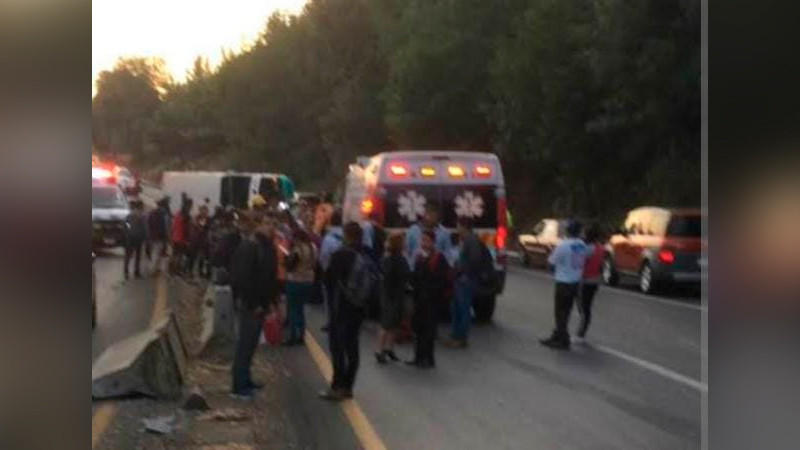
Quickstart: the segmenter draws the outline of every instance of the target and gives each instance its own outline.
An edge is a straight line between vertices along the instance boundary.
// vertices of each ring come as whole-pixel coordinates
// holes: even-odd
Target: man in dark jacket
[[[420,368],[429,369],[435,367],[434,348],[434,343],[436,332],[438,307],[443,301],[444,295],[448,285],[449,267],[445,255],[437,251],[435,245],[436,234],[433,230],[425,230],[422,235],[420,250],[417,254],[412,280],[414,291],[414,308],[413,323],[416,336],[415,345],[415,357],[407,363]]]
[[[277,258],[273,240],[274,227],[268,222],[255,223],[249,215],[242,215],[242,223],[243,237],[234,254],[232,264],[233,283],[241,302],[239,314],[239,335],[232,370],[233,383],[232,394],[235,398],[246,399],[252,398],[254,391],[264,386],[251,378],[251,365],[253,356],[258,345],[260,335],[267,310],[275,304],[278,296],[277,269]]]
[[[130,202],[131,210],[125,221],[125,248],[124,271],[124,276],[126,280],[129,278],[129,265],[131,257],[135,257],[134,274],[136,278],[141,278],[141,273],[140,269],[142,248],[147,238],[147,227],[145,221],[143,204],[141,200],[133,200]]]
[[[357,306],[345,297],[343,286],[347,286],[351,271],[359,254],[366,256],[362,243],[362,228],[358,223],[350,222],[343,227],[345,246],[333,253],[325,275],[325,287],[329,304],[329,342],[334,372],[330,388],[319,393],[321,398],[334,401],[352,398],[354,383],[359,364],[359,331],[364,318],[364,309]]]

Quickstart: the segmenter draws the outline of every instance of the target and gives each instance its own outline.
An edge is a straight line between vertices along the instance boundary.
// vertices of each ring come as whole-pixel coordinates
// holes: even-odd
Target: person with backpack
[[[559,350],[569,350],[571,342],[568,330],[568,323],[574,301],[578,294],[587,254],[587,245],[578,237],[581,232],[581,224],[575,221],[570,221],[566,228],[567,238],[561,241],[551,253],[548,261],[555,269],[555,296],[554,300],[555,320],[555,327],[550,337],[539,340],[542,345]]]
[[[458,220],[458,232],[461,238],[461,251],[455,269],[454,300],[451,306],[452,326],[450,339],[444,342],[450,348],[466,348],[468,341],[469,331],[472,319],[471,307],[483,274],[486,270],[485,256],[488,251],[473,230],[472,222],[469,218],[463,217]]]
[[[407,286],[410,279],[410,270],[403,254],[404,237],[400,234],[394,234],[388,238],[388,254],[382,259],[382,267],[383,279],[381,285],[381,328],[378,341],[378,349],[375,353],[376,360],[381,364],[385,364],[390,360],[397,362],[400,358],[394,353],[395,334],[401,324]]]
[[[438,306],[443,300],[449,279],[449,267],[445,255],[437,251],[435,247],[435,233],[431,231],[425,231],[422,236],[421,245],[414,268],[412,279],[414,291],[414,306],[413,323],[416,336],[414,358],[407,364],[426,369],[435,367],[434,350],[434,343],[436,332]]]
[[[134,256],[134,274],[136,278],[141,278],[141,255],[143,246],[147,238],[147,227],[144,216],[144,206],[141,200],[132,200],[130,203],[131,211],[125,220],[125,248],[124,271],[124,279],[129,280],[129,267],[130,259]]]
[[[378,272],[369,267],[374,264],[362,247],[362,227],[357,223],[351,222],[344,226],[345,245],[332,255],[325,277],[325,282],[329,303],[329,341],[333,370],[333,375],[330,388],[319,393],[321,398],[333,401],[340,401],[352,397],[354,384],[359,364],[359,335],[364,316],[364,309],[369,296],[378,280],[374,275]]]
[[[582,319],[576,337],[576,342],[581,343],[585,342],[585,337],[591,322],[593,301],[598,289],[599,283],[601,278],[602,268],[605,256],[605,250],[601,240],[601,230],[599,224],[593,223],[587,229],[585,233],[584,241],[587,246],[587,257],[584,266],[580,290],[578,305],[578,309]]]
[[[316,263],[315,249],[307,232],[301,229],[296,229],[293,236],[290,253],[285,260],[285,264],[287,272],[287,277],[285,290],[286,294],[289,324],[289,337],[284,345],[290,346],[302,344],[305,332],[305,321],[304,306],[310,296],[314,278],[314,267]]]
[[[325,274],[329,268],[332,255],[342,247],[344,243],[344,238],[342,228],[342,214],[339,210],[335,211],[327,228],[324,233],[324,237],[321,244],[319,254],[319,268],[318,273],[324,303],[328,309],[330,302],[324,284]],[[328,331],[328,323],[322,327],[322,331]]]
[[[258,344],[267,310],[275,308],[279,292],[277,277],[277,261],[276,250],[273,242],[274,226],[267,220],[255,221],[251,215],[243,214],[240,220],[243,237],[234,254],[232,265],[232,281],[241,303],[239,314],[239,333],[232,368],[232,397],[239,399],[250,399],[258,389],[264,385],[253,380],[251,374],[252,359]]]

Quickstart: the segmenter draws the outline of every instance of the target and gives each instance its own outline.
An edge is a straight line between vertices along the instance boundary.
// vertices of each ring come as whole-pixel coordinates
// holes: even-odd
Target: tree
[[[105,151],[139,154],[143,148],[146,133],[154,116],[161,106],[163,96],[169,88],[171,81],[165,69],[164,60],[152,58],[124,58],[119,60],[113,69],[99,73],[96,85],[96,94],[92,102],[93,128],[93,145],[100,150]]]

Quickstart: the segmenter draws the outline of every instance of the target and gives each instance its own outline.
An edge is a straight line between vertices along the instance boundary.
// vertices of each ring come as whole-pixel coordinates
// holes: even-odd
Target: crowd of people
[[[192,216],[193,200],[184,196],[177,214],[172,215],[168,197],[161,200],[146,216],[141,202],[134,202],[129,220],[124,273],[127,278],[130,258],[135,258],[135,276],[141,276],[140,261],[143,248],[156,273],[161,257],[169,257],[169,273],[191,280],[197,275],[217,284],[231,285],[238,317],[239,328],[232,370],[232,396],[249,399],[263,385],[250,375],[250,366],[268,316],[277,317],[282,325],[285,346],[303,345],[305,333],[305,305],[317,298],[324,302],[328,321],[326,327],[334,373],[329,388],[320,393],[321,398],[337,401],[351,397],[360,361],[359,336],[362,324],[377,303],[380,329],[374,356],[379,365],[400,361],[394,345],[403,339],[414,339],[413,354],[405,363],[421,369],[435,368],[435,346],[441,317],[448,314],[451,320],[450,335],[441,340],[445,346],[460,350],[468,346],[472,316],[472,302],[485,286],[494,269],[491,252],[473,231],[470,219],[459,219],[456,232],[449,232],[441,223],[436,208],[427,207],[421,220],[403,233],[387,234],[371,214],[359,222],[342,223],[342,216],[325,195],[320,203],[293,212],[257,195],[246,210],[218,207],[211,216],[206,200]],[[569,348],[568,318],[576,297],[584,319],[578,334],[584,337],[590,322],[592,300],[596,291],[602,257],[598,228],[591,227],[582,241],[580,224],[574,223],[568,227],[569,237],[553,251],[550,261],[556,269],[555,310],[556,326],[551,336],[541,342],[551,348]]]

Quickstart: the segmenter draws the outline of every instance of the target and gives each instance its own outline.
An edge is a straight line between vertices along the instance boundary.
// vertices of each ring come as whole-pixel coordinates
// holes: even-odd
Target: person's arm
[[[564,257],[564,248],[563,244],[559,244],[551,253],[548,259],[548,264],[555,266],[561,264]]]

